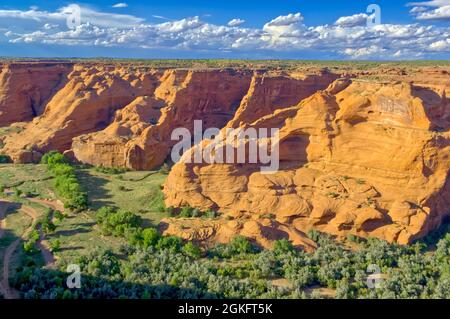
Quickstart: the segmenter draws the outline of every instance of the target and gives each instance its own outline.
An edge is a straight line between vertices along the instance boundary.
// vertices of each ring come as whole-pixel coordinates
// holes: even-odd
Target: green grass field
[[[167,214],[151,204],[154,198],[160,196],[160,187],[167,176],[158,172],[141,171],[137,172],[133,171],[120,174],[106,174],[90,168],[88,169],[79,169],[77,175],[82,186],[89,194],[90,207],[95,210],[99,209],[103,206],[114,206],[121,209],[127,210],[142,216],[144,220],[151,224],[156,224]]]
[[[69,263],[80,255],[87,254],[95,249],[102,248],[118,252],[125,241],[120,238],[102,235],[99,228],[95,224],[94,211],[104,206],[114,206],[140,215],[145,227],[157,225],[161,219],[168,215],[162,209],[162,195],[160,187],[166,178],[165,174],[155,171],[126,172],[119,174],[111,174],[102,172],[93,168],[79,168],[77,172],[77,176],[83,188],[89,195],[89,210],[79,213],[70,213],[68,217],[56,223],[57,227],[55,232],[45,237],[51,242],[56,240],[60,241],[60,248],[55,253],[56,258],[65,263]],[[25,164],[21,165],[11,164],[1,164],[0,169],[0,186],[13,192],[8,195],[4,192],[0,193],[0,197],[8,198],[9,200],[29,206],[36,210],[39,214],[43,214],[47,208],[40,204],[32,202],[26,198],[17,196],[16,188],[22,195],[31,194],[36,197],[53,200],[57,199],[53,187],[53,177],[47,173],[46,165]],[[30,218],[18,211],[7,213],[6,223],[9,235],[0,240],[0,251],[6,248],[14,238],[20,237],[31,222]],[[14,259],[19,265],[24,253],[22,248],[15,253]]]

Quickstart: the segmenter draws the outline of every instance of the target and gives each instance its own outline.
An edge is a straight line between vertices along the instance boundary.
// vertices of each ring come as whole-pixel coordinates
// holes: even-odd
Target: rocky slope
[[[11,125],[22,128],[0,137],[1,153],[8,154],[17,163],[37,162],[44,152],[58,150],[81,162],[110,167],[126,167],[137,170],[156,169],[167,159],[175,142],[170,139],[174,128],[183,127],[192,132],[194,119],[203,120],[203,128],[280,128],[280,170],[273,174],[261,174],[259,164],[192,164],[180,162],[173,167],[164,188],[167,206],[181,207],[187,205],[203,210],[214,209],[224,213],[221,218],[211,220],[187,219],[165,219],[161,225],[163,232],[192,239],[225,242],[237,234],[251,238],[263,246],[269,247],[275,238],[289,238],[295,245],[311,249],[315,245],[304,235],[311,228],[341,236],[349,234],[379,237],[392,242],[407,243],[434,230],[450,212],[450,190],[448,174],[450,166],[450,114],[447,97],[450,93],[449,68],[409,68],[384,66],[365,70],[338,67],[327,69],[308,67],[287,70],[239,68],[209,69],[156,68],[146,65],[49,62],[43,63],[21,63],[3,62],[0,74],[0,127]],[[185,159],[202,147],[211,146],[211,140],[205,140],[184,155]],[[220,141],[221,149],[226,149],[226,141]]]

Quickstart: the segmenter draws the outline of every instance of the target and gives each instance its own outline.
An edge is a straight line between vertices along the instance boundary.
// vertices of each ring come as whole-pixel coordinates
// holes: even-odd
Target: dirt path
[[[46,206],[54,210],[58,210],[62,212],[64,211],[64,205],[61,201],[57,200],[55,201],[47,200],[36,198],[28,198],[29,201],[40,204],[44,206]]]
[[[6,211],[9,205],[9,202],[4,201],[0,200],[0,238],[2,238],[4,234],[4,230],[6,227],[6,222],[5,218],[6,214]]]
[[[47,268],[51,268],[54,264],[55,260],[49,248],[49,245],[47,241],[43,239],[44,235],[43,237],[42,231],[40,231],[40,239],[37,243],[37,245],[40,250],[44,260],[46,269]],[[24,213],[31,217],[33,221],[32,223],[33,225],[36,221],[39,215],[33,207],[23,205],[21,209]],[[28,231],[23,237],[26,237],[29,233]]]
[[[16,239],[12,244],[8,246],[4,255],[3,262],[3,275],[1,285],[3,289],[4,293],[3,294],[5,298],[6,299],[18,299],[19,296],[17,291],[14,290],[9,284],[9,268],[12,256],[14,252],[17,248],[21,241],[21,239]],[[28,229],[26,229],[31,231],[31,227]]]
[[[4,201],[0,201],[0,239],[2,238],[4,234],[4,230],[6,227],[6,221],[5,219],[6,211],[7,207],[8,209],[9,203]],[[4,282],[0,282],[0,294],[4,296],[4,298],[7,298],[8,297],[8,293],[6,289],[4,288],[3,283]]]
[[[26,205],[22,205],[20,211],[28,215],[32,220],[30,227],[28,227],[22,235],[22,237],[16,240],[8,246],[4,254],[3,263],[3,273],[2,280],[0,283],[0,291],[5,299],[15,299],[19,298],[19,294],[9,284],[9,270],[12,257],[15,251],[21,242],[22,238],[26,238],[33,230],[33,226],[39,216],[39,215],[35,209]],[[49,243],[45,240],[43,240],[43,235],[41,231],[41,238],[38,242],[37,245],[40,250],[44,260],[46,268],[52,268],[55,263],[54,257],[49,248]],[[35,199],[31,199],[32,202],[35,202],[53,209],[64,209],[62,203]],[[5,218],[5,212],[8,205],[1,205],[0,210],[1,228],[4,228]],[[3,232],[0,232],[0,239],[3,234]],[[6,202],[0,202],[1,204]]]

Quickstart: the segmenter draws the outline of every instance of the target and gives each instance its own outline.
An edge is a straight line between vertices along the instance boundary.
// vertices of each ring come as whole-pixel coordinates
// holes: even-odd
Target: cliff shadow
[[[105,187],[109,182],[109,180],[105,178],[94,175],[85,170],[78,170],[76,174],[79,181],[84,191],[86,191],[88,195],[89,203],[89,207],[96,210],[104,206],[113,206],[116,204],[114,202],[107,199],[112,198],[109,190]]]
[[[448,131],[450,128],[450,114],[447,109],[447,99],[444,93],[443,97],[433,90],[432,89],[420,86],[412,86],[412,96],[420,98],[423,102],[424,106],[424,110],[428,119],[433,123],[431,130],[439,132]]]

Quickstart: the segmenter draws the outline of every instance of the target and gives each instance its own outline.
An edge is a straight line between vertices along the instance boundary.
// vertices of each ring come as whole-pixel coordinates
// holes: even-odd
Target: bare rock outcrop
[[[141,70],[137,68],[131,68],[103,66],[76,65],[73,70],[68,76],[68,81],[63,88],[56,93],[48,103],[42,115],[34,118],[20,133],[10,136],[4,139],[5,146],[3,152],[8,153],[15,162],[26,162],[38,159],[41,154],[51,150],[57,150],[63,152],[71,148],[73,138],[80,135],[100,130],[108,126],[115,112],[129,104],[139,96],[145,96],[152,95],[156,87],[162,72],[155,70]]]
[[[71,63],[18,63],[11,62],[0,65],[0,127],[9,125],[15,122],[31,121],[34,117],[43,113],[45,106],[48,101],[61,87],[67,80],[67,76],[70,72],[73,66]]]
[[[180,162],[174,166],[166,182],[164,190],[167,205],[177,207],[188,205],[204,210],[215,209],[225,212],[237,220],[249,218],[263,220],[265,215],[273,214],[276,221],[300,232],[315,229],[340,236],[351,234],[377,237],[393,242],[405,244],[436,229],[450,212],[450,205],[448,173],[450,168],[450,124],[448,120],[448,105],[443,88],[440,95],[433,90],[404,83],[380,83],[365,81],[338,80],[327,89],[316,93],[296,105],[275,112],[243,127],[266,128],[280,128],[280,170],[272,174],[262,174],[257,164],[193,164]],[[209,144],[209,139],[191,149],[190,154]],[[191,155],[185,154],[184,160]]]
[[[154,118],[148,119],[132,115],[136,113],[136,108],[132,104],[117,112],[115,120],[105,130],[74,138],[72,147],[76,158],[80,161],[96,165],[128,167],[134,169],[152,169],[161,165],[169,154],[172,147],[176,142],[171,140],[171,133],[176,127],[187,128],[192,134],[194,120],[202,120],[204,128],[213,127],[221,128],[231,120],[228,126],[232,126],[241,121],[251,122],[264,115],[270,114],[276,109],[291,105],[314,93],[318,89],[323,89],[338,77],[334,73],[320,72],[313,74],[298,74],[294,77],[287,74],[261,71],[254,72],[229,70],[186,71],[180,70],[169,70],[164,73],[152,97],[148,97],[144,104],[140,104],[141,112],[150,112]],[[140,129],[132,131],[123,127],[138,121]]]

